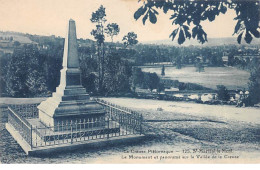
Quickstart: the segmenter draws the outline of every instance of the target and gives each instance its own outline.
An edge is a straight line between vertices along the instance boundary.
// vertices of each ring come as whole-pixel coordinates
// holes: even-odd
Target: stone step
[[[82,94],[78,95],[66,95],[62,96],[62,101],[66,101],[77,100],[89,100],[90,98],[91,97],[87,94]]]
[[[120,128],[118,127],[116,128],[101,128],[90,130],[75,131],[69,132],[71,131],[60,133],[58,133],[58,132],[51,135],[46,135],[38,131],[37,132],[38,137],[44,141],[45,142],[57,140],[64,140],[74,138],[74,139],[77,138],[90,137],[98,135],[102,135],[111,134],[120,133]]]
[[[78,101],[83,100],[81,101],[86,101],[90,99],[90,96],[89,95],[85,93],[86,94],[82,94],[68,95],[64,95],[64,96],[58,93],[53,93],[53,98],[55,98],[55,100],[60,102],[65,101],[74,101],[72,100]]]
[[[63,95],[75,95],[82,94],[86,94],[86,89],[81,86],[76,86],[74,87],[68,88],[62,89],[64,88],[58,87],[56,89],[56,93]]]

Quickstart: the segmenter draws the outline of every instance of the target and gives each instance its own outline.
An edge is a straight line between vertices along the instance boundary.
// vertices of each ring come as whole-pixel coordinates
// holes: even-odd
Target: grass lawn
[[[165,67],[165,76],[163,77],[175,80],[179,80],[181,82],[187,82],[199,84],[203,86],[208,88],[215,89],[217,85],[222,85],[226,86],[229,90],[234,89],[240,89],[247,88],[248,79],[250,75],[250,73],[246,71],[240,70],[236,68],[230,67],[205,67],[205,72],[199,72],[201,73],[194,71],[197,69],[194,67],[184,67],[181,69],[177,69],[174,67]],[[161,75],[161,67],[148,68],[145,67],[141,69],[145,72],[154,72],[158,74],[159,75]]]

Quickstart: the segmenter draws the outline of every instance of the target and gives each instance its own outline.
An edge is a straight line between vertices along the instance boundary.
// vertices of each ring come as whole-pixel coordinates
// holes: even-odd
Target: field
[[[205,67],[205,72],[199,72],[201,73],[194,71],[197,69],[194,67],[185,67],[181,69],[177,69],[174,67],[165,67],[165,76],[163,77],[175,80],[179,80],[181,82],[187,82],[199,84],[203,86],[208,88],[215,89],[217,85],[222,85],[226,86],[228,90],[237,89],[243,89],[248,87],[247,85],[250,74],[249,72],[237,69],[238,68],[228,67]],[[161,73],[161,67],[155,67],[151,68],[147,67],[143,67],[142,70],[146,72],[154,72],[158,74],[159,76]]]
[[[6,38],[4,37],[8,37],[7,38],[13,37],[13,41],[18,41],[23,44],[29,44],[36,43],[32,41],[27,37],[26,38],[25,34],[21,34],[12,32],[0,32],[0,37]]]
[[[211,162],[220,163],[230,162],[241,163],[245,162],[259,163],[260,155],[259,149],[260,139],[260,125],[259,127],[260,118],[259,109],[255,108],[238,108],[231,106],[221,106],[205,105],[193,103],[177,102],[150,100],[123,98],[102,98],[105,100],[123,106],[128,107],[143,114],[145,122],[144,125],[144,131],[146,135],[145,139],[136,144],[115,146],[113,147],[97,148],[89,150],[80,149],[74,152],[48,156],[49,157],[30,157],[26,156],[18,144],[13,139],[3,126],[7,119],[0,114],[0,162],[5,163],[120,163],[140,163],[144,162],[149,163],[181,163],[188,162],[213,163]],[[223,159],[205,159],[197,158],[191,159],[190,157],[186,160],[181,158],[177,159],[178,156],[189,156],[193,153],[184,153],[187,151],[194,151],[194,149],[216,149],[228,151],[227,152],[203,154],[198,152],[194,156],[198,155],[223,156]],[[139,156],[150,156],[157,155],[161,157],[176,156],[161,160],[153,159],[138,159]],[[170,154],[160,153],[155,154],[147,153],[140,153],[147,150],[165,151],[174,152]],[[0,103],[17,103],[17,99],[0,99]],[[35,99],[19,99],[18,104],[24,100],[27,104],[29,101],[34,102],[44,100],[40,98]],[[134,155],[136,159],[130,159],[128,155]],[[164,111],[156,111],[159,106]],[[224,158],[225,154],[228,158]]]

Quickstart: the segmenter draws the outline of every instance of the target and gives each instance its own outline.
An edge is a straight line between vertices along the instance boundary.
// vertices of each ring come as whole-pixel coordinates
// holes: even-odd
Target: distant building
[[[228,62],[228,56],[223,56],[222,59],[224,64],[227,64]]]

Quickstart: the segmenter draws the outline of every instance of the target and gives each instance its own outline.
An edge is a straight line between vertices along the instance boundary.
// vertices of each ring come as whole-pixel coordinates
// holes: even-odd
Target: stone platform
[[[36,131],[34,128],[32,131],[32,145],[25,141],[21,135],[10,123],[6,123],[6,128],[7,130],[23,149],[27,155],[32,156],[48,155],[51,153],[61,153],[68,152],[79,149],[91,149],[96,148],[113,146],[117,146],[121,144],[131,144],[136,142],[140,142],[144,139],[144,135],[136,134],[126,135],[120,136],[120,128],[118,127],[116,122],[113,122],[115,126],[113,129],[113,127],[109,128],[105,126],[103,129],[98,127],[91,129],[87,129],[80,131],[76,131],[72,132],[68,131],[60,132],[55,132],[51,130],[40,130],[40,128]],[[37,128],[42,126],[40,122],[35,120],[29,120],[34,125],[38,125]]]
[[[58,130],[54,131],[52,130],[53,128],[46,127],[39,119],[28,119],[28,122],[32,125],[33,129],[33,139],[37,139],[38,140],[38,144],[44,142],[44,143],[49,142],[56,141],[60,143],[65,141],[66,140],[72,142],[73,144],[73,140],[79,138],[85,138],[87,137],[88,139],[92,138],[93,140],[93,136],[102,135],[104,139],[106,135],[120,133],[120,127],[118,123],[114,121],[109,121],[109,125],[106,123],[102,123],[102,125],[98,125],[91,127],[88,125],[84,127],[84,125],[81,125],[81,127],[75,128],[76,127],[73,128],[69,126],[65,127],[60,126],[60,128],[55,128]],[[33,141],[33,145],[37,146],[37,145],[36,141]],[[63,141],[58,141],[61,140]]]

